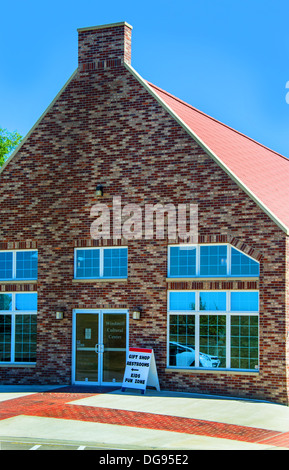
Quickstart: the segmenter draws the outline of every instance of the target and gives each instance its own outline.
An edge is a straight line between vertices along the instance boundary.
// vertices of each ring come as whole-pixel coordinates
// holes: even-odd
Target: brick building
[[[210,117],[146,81],[131,66],[131,27],[125,23],[79,29],[79,65],[73,75],[1,170],[0,179],[1,218],[0,235],[0,378],[1,384],[121,384],[128,347],[153,347],[161,388],[165,389],[262,399],[288,404],[288,229],[289,225],[288,192],[289,161],[282,156]],[[164,236],[148,233],[141,235],[134,228],[143,221],[146,206],[155,205],[173,209],[185,204],[197,207],[197,236],[185,241],[168,229],[169,211],[165,213]],[[102,226],[103,237],[93,231],[93,223],[100,220],[96,209],[100,203],[109,210],[109,228]],[[117,216],[112,212],[117,206],[130,227],[131,235],[120,234]],[[130,211],[133,206],[138,217],[133,218]]]

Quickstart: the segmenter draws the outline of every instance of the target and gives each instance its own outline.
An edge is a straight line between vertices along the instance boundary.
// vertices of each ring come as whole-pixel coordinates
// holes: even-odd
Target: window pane
[[[217,310],[226,311],[226,292],[200,292],[200,310],[208,310],[213,311]]]
[[[38,251],[24,251],[22,252],[16,252],[16,279],[37,279],[38,259]]]
[[[96,278],[100,277],[100,250],[98,249],[86,250],[76,250],[76,278]]]
[[[169,336],[169,366],[188,367],[195,365],[195,315],[170,315]]]
[[[212,275],[210,276],[227,275],[227,246],[223,245],[219,246],[200,246],[200,274],[206,276]]]
[[[259,264],[257,261],[253,260],[244,254],[233,248],[231,248],[231,274],[234,275],[259,275]]]
[[[12,279],[13,273],[13,253],[11,252],[0,252],[0,279],[4,279],[2,280],[9,279],[7,280]]]
[[[11,315],[5,315],[7,314],[3,315],[0,315],[0,362],[6,362],[11,360]]]
[[[231,321],[231,368],[242,369],[258,369],[258,316],[232,316]]]
[[[169,297],[169,306],[170,310],[195,310],[195,292],[170,292]]]
[[[226,316],[220,315],[200,315],[200,349],[199,366],[207,368],[226,367]]]
[[[37,294],[35,293],[28,294],[24,293],[26,294],[16,294],[16,310],[37,310]]]
[[[0,310],[11,310],[12,308],[12,294],[0,294]]]
[[[104,251],[104,271],[103,273],[104,277],[127,277],[127,248],[111,249],[106,248]]]
[[[169,276],[192,276],[196,275],[196,247],[189,247],[170,247],[170,261]]]
[[[259,307],[258,292],[231,292],[231,311],[258,311]]]
[[[36,362],[36,333],[37,319],[36,315],[16,315],[15,336],[15,362]]]

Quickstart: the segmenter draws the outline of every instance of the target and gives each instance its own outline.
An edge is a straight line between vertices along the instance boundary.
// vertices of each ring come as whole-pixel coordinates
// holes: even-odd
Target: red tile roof
[[[205,145],[230,171],[249,191],[263,209],[272,216],[280,221],[283,226],[289,229],[289,159],[267,148],[261,144],[211,117],[154,85],[149,83],[150,87],[163,101],[188,127]]]

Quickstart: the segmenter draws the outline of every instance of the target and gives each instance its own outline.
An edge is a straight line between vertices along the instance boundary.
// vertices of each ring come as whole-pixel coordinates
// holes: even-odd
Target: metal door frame
[[[126,314],[126,356],[128,352],[129,342],[129,320],[128,309],[74,309],[73,312],[72,335],[72,371],[71,369],[72,384],[77,384],[81,385],[85,384],[90,385],[100,385],[111,386],[122,385],[122,382],[102,382],[103,362],[103,351],[98,352],[98,382],[94,382],[78,381],[75,380],[76,372],[75,368],[76,366],[76,315],[81,313],[88,314],[95,314],[99,315],[99,335],[98,342],[99,346],[102,342],[103,336],[103,314],[111,313],[112,314]]]

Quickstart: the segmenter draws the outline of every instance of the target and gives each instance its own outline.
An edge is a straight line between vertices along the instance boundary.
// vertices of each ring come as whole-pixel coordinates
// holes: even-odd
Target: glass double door
[[[75,312],[74,325],[74,340],[75,346],[73,383],[79,383],[102,384],[107,385],[122,384],[126,361],[127,341],[127,312],[101,311],[90,312]]]

